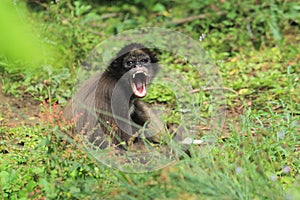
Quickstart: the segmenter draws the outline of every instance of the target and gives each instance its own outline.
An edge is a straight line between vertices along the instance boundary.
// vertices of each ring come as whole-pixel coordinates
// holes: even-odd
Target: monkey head
[[[148,86],[150,82],[149,72],[151,67],[151,61],[150,56],[143,51],[138,49],[129,52],[125,57],[123,61],[123,67],[127,70],[129,70],[129,76],[131,88],[134,95],[139,98],[145,97],[147,93]]]
[[[114,60],[108,68],[107,71],[111,73],[117,80],[122,79],[125,85],[124,87],[127,85],[134,96],[134,97],[141,98],[145,97],[147,93],[149,84],[154,77],[158,70],[157,62],[158,62],[157,58],[154,55],[149,49],[140,44],[131,44],[124,47],[118,54],[117,59]]]

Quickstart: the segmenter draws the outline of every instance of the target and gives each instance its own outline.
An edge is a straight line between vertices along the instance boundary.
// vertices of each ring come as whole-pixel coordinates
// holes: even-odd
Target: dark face
[[[136,97],[141,98],[146,96],[151,76],[153,76],[153,70],[151,64],[151,59],[149,55],[142,50],[137,49],[131,51],[124,57],[123,62],[123,66],[125,70],[129,73],[130,78],[130,82],[131,88],[133,93]]]

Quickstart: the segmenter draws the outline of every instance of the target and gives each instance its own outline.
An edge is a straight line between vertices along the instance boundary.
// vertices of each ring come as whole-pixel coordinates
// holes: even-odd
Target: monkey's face
[[[124,69],[129,73],[129,80],[132,92],[136,97],[141,98],[145,97],[147,93],[148,87],[153,70],[151,64],[151,59],[149,55],[142,50],[132,50],[124,57],[123,64]]]

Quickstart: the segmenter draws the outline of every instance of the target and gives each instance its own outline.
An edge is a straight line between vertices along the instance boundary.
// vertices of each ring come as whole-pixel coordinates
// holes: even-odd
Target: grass
[[[3,197],[12,199],[31,198],[54,198],[58,199],[73,198],[95,199],[93,198],[138,199],[142,198],[151,199],[176,199],[181,198],[196,199],[200,198],[207,199],[282,199],[291,197],[296,200],[299,195],[299,149],[299,128],[297,124],[299,117],[295,118],[289,113],[280,114],[267,112],[259,112],[253,111],[249,108],[244,115],[240,116],[241,122],[238,126],[240,132],[232,130],[229,138],[218,141],[209,153],[203,156],[197,146],[192,148],[192,158],[186,158],[173,165],[158,171],[142,174],[129,174],[109,168],[92,160],[86,153],[77,149],[72,145],[63,143],[60,138],[55,135],[55,130],[39,126],[2,129],[1,133],[6,132],[1,149],[3,154],[1,158],[1,188]],[[267,115],[268,121],[264,122]]]
[[[241,97],[244,107],[244,112],[236,115],[235,121],[228,123],[230,135],[218,141],[208,154],[201,155],[202,151],[196,146],[192,148],[192,158],[186,158],[173,165],[158,171],[142,174],[129,174],[109,168],[92,160],[85,152],[69,144],[65,144],[55,133],[56,129],[54,125],[49,126],[41,125],[33,127],[1,128],[2,143],[1,148],[1,188],[3,197],[12,199],[29,198],[53,198],[57,199],[74,198],[93,199],[97,198],[134,199],[224,199],[298,199],[299,195],[299,144],[300,139],[299,130],[299,108],[293,92],[299,88],[299,83],[294,81],[297,77],[296,69],[277,67],[283,73],[275,73],[276,77],[286,80],[282,85],[273,82],[274,71],[259,71],[260,67],[250,63],[259,58],[255,55],[247,60],[230,61],[222,64],[221,70],[228,71],[234,66],[244,66],[246,61],[248,68],[233,68],[241,70],[239,74],[263,73],[264,81],[272,84],[268,84],[269,88],[257,88],[253,86],[257,79],[245,78],[243,87],[250,88],[255,96],[243,93],[237,95],[227,91],[227,102]],[[231,78],[237,73],[226,73],[223,78],[226,86],[233,87],[239,93],[239,79]],[[260,100],[268,97],[268,93],[274,97],[264,103]],[[234,108],[234,104],[230,104],[228,109]],[[262,59],[268,60],[265,55]],[[280,91],[277,95],[276,88]],[[256,90],[264,91],[257,93]],[[274,66],[279,66],[275,62]]]
[[[4,91],[18,99],[29,92],[37,101],[46,100],[52,104],[48,107],[40,107],[43,113],[41,123],[29,126],[20,125],[12,126],[8,125],[7,111],[2,109],[0,115],[0,196],[4,199],[296,199],[300,199],[300,104],[299,100],[300,86],[299,73],[300,75],[299,28],[293,24],[300,23],[296,19],[298,7],[291,2],[283,4],[275,3],[256,5],[250,0],[231,7],[232,1],[227,1],[221,5],[222,11],[231,15],[219,16],[210,1],[203,1],[201,5],[195,1],[183,5],[178,1],[173,7],[164,1],[152,1],[147,5],[140,1],[134,0],[142,9],[125,2],[114,5],[90,2],[77,1],[73,4],[65,0],[58,4],[45,4],[41,7],[33,3],[30,8],[32,16],[41,19],[45,24],[38,23],[36,28],[45,31],[40,36],[55,49],[58,57],[49,57],[39,72],[28,72],[15,70],[14,66],[27,65],[19,61],[13,61],[4,56],[0,56],[0,75]],[[205,31],[206,36],[200,43],[215,61],[223,80],[227,115],[223,133],[209,151],[205,147],[191,146],[191,157],[185,157],[174,164],[157,171],[137,174],[115,170],[95,160],[84,150],[73,144],[65,141],[58,132],[61,129],[59,119],[51,106],[55,101],[64,104],[71,95],[71,91],[78,64],[91,49],[101,40],[111,35],[138,26],[161,26],[176,29],[197,38]],[[168,66],[174,76],[182,74],[195,89],[202,88],[203,83],[199,81],[199,75],[187,64],[169,54],[160,55],[164,65]],[[166,107],[174,105],[172,92],[160,85],[157,90],[153,89],[147,99],[149,103],[163,103]],[[201,118],[207,119],[209,115],[209,95],[205,92],[195,93],[198,104],[201,108]],[[174,25],[173,19],[185,18],[187,11],[193,15],[201,14],[196,8],[203,11],[208,9],[207,18],[184,23],[180,26]],[[249,37],[245,19],[245,14],[255,37]],[[115,15],[107,18],[101,15],[108,10]],[[198,134],[205,135],[206,131],[201,129]],[[99,28],[95,20],[101,20]],[[166,120],[177,120],[171,117]]]

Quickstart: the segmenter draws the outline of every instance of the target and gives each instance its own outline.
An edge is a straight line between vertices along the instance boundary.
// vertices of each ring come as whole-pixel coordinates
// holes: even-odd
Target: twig
[[[238,95],[238,92],[237,92],[231,88],[225,87],[206,87],[208,88],[200,89],[195,89],[190,92],[191,93],[195,93],[200,91],[201,90],[205,91],[218,90],[226,90]]]
[[[105,19],[119,16],[121,14],[117,13],[104,13],[106,14],[102,14],[100,17],[102,20]]]
[[[199,128],[199,130],[211,130],[211,128],[207,127],[201,127],[203,128]]]
[[[37,0],[29,0],[28,3],[35,3],[44,8],[47,10],[49,9],[49,6],[47,4],[40,2]]]
[[[103,36],[103,33],[91,30],[88,30],[88,32],[89,32],[96,35],[101,36]]]
[[[205,14],[199,14],[201,15],[186,17],[188,18],[179,19],[171,21],[171,24],[174,25],[179,25],[193,21],[200,19],[206,19],[204,18],[209,17]],[[219,16],[223,13],[221,12],[216,12],[215,14]]]

